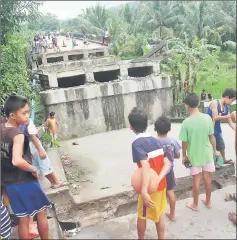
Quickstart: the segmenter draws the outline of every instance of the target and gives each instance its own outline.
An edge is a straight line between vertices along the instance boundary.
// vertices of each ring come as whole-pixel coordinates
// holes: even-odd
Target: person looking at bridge
[[[55,117],[55,112],[50,112],[49,117],[46,121],[44,125],[48,127],[48,130],[52,138],[51,146],[53,146],[55,141],[57,140],[57,128],[59,125]]]
[[[52,43],[54,51],[58,51],[56,50],[60,51],[58,44],[58,41],[56,35],[54,34],[52,38]]]
[[[236,117],[236,110],[231,113],[230,112],[230,106],[236,99],[236,89],[230,88],[226,88],[223,93],[221,99],[211,101],[207,114],[212,118],[214,125],[214,134],[216,141],[216,145],[217,151],[220,151],[222,157],[225,164],[230,164],[228,163],[234,164],[233,160],[228,160],[226,159],[225,150],[225,144],[222,136],[221,121],[223,120],[227,120],[230,127],[234,130],[236,129],[236,125],[234,124],[232,120]],[[217,164],[216,163],[216,168],[220,168],[221,167]]]
[[[103,42],[102,42],[104,45],[105,41],[108,43],[109,36],[109,32],[108,32],[107,28],[105,28],[102,38]]]
[[[204,88],[202,91],[201,97],[201,101],[205,101],[207,98],[206,92]]]
[[[39,43],[40,37],[38,33],[36,36],[35,34],[34,41],[34,51],[35,53],[39,53],[40,44]]]
[[[44,36],[40,43],[41,46],[44,51],[45,54],[47,51],[47,42],[45,36]]]
[[[4,111],[8,120],[7,122],[1,124],[1,183],[5,188],[11,207],[14,213],[19,219],[18,231],[19,239],[29,239],[29,219],[35,215],[37,216],[37,223],[39,232],[41,239],[48,239],[49,235],[46,208],[50,207],[51,204],[41,187],[38,181],[38,171],[32,164],[28,138],[20,132],[19,127],[20,124],[24,124],[28,121],[29,113],[29,106],[26,98],[18,95],[11,95],[6,99],[4,106]]]
[[[163,148],[164,152],[169,160],[171,164],[171,168],[166,176],[167,186],[167,194],[169,201],[170,209],[170,213],[166,213],[167,217],[172,221],[175,221],[175,212],[176,200],[174,190],[175,185],[176,187],[176,182],[174,172],[174,159],[176,158],[180,158],[180,153],[181,147],[178,142],[174,139],[168,137],[168,133],[171,129],[171,122],[169,118],[165,116],[161,116],[156,120],[155,125],[155,130],[157,133],[157,137]]]
[[[211,118],[205,114],[200,112],[198,108],[199,104],[199,100],[198,96],[194,93],[190,93],[185,97],[184,104],[185,102],[185,107],[190,115],[190,116],[183,121],[181,127],[179,138],[182,142],[182,152],[183,158],[182,162],[186,167],[188,162],[192,163],[187,167],[190,167],[190,172],[193,178],[193,201],[185,206],[195,211],[199,211],[199,194],[201,178],[203,177],[205,185],[206,197],[203,201],[207,208],[211,208],[211,197],[212,187],[211,172],[215,172],[215,166],[213,158],[213,154],[217,157],[219,157],[220,153],[216,151],[216,146],[215,139],[213,135],[214,131]]]
[[[138,235],[138,239],[144,239],[146,228],[146,221],[147,219],[151,220],[155,223],[157,231],[158,239],[164,239],[165,225],[163,213],[167,207],[166,192],[167,183],[166,182],[166,175],[171,166],[170,162],[167,157],[166,157],[159,139],[153,137],[147,132],[148,120],[147,114],[143,111],[135,107],[133,108],[128,117],[131,129],[137,135],[135,140],[132,144],[132,149],[133,161],[136,165],[142,169],[141,186],[142,186],[141,193],[138,198],[138,204],[137,208],[138,212],[137,227]],[[148,190],[150,175],[150,171],[151,167],[158,175],[158,189],[154,192],[148,195]]]

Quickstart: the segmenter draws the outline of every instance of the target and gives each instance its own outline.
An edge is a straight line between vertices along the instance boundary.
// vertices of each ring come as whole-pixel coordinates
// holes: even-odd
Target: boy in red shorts
[[[149,219],[155,222],[158,236],[158,239],[164,239],[164,222],[163,211],[167,208],[166,193],[166,179],[165,177],[171,165],[168,159],[164,156],[164,152],[159,140],[153,137],[147,132],[146,132],[148,124],[148,118],[146,114],[141,110],[137,108],[133,108],[128,117],[131,128],[136,135],[136,139],[132,144],[132,148],[133,162],[142,168],[142,184],[141,195],[139,195],[137,208],[138,212],[137,226],[138,236],[139,239],[144,239],[146,228],[146,219]],[[148,187],[150,175],[150,168],[156,171],[159,176],[159,183],[158,187],[157,192],[148,195]]]
[[[19,127],[20,124],[24,124],[28,121],[29,115],[29,107],[26,98],[18,95],[11,95],[6,101],[4,107],[4,111],[8,119],[6,123],[1,123],[1,184],[6,188],[6,192],[10,202],[11,207],[14,213],[19,219],[18,234],[20,239],[29,239],[29,217],[37,216],[37,223],[39,232],[41,239],[48,239],[49,235],[46,208],[51,206],[50,202],[42,190],[37,180],[38,174],[37,169],[31,165],[31,157],[28,138],[20,132]]]

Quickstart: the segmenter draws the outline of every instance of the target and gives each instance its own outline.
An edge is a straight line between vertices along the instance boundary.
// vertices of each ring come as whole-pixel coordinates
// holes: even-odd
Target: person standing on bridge
[[[41,239],[48,239],[49,235],[46,208],[50,207],[51,204],[41,187],[38,181],[38,171],[32,164],[28,138],[20,132],[19,127],[20,124],[24,124],[28,121],[29,113],[29,106],[26,98],[18,95],[11,95],[6,99],[4,106],[4,111],[8,120],[7,122],[1,124],[1,185],[5,187],[8,198],[12,209],[14,213],[19,219],[18,231],[19,239],[29,239],[29,221],[30,217],[37,216],[37,223]]]
[[[224,161],[224,165],[229,163],[234,164],[233,160],[228,160],[226,159],[225,150],[225,144],[222,136],[221,121],[223,120],[227,120],[230,127],[234,130],[236,129],[236,125],[233,123],[232,119],[235,119],[236,115],[236,110],[231,113],[230,112],[230,106],[236,99],[236,89],[230,88],[226,88],[228,89],[225,89],[222,95],[221,99],[211,101],[207,114],[212,118],[214,125],[214,134],[216,141],[216,147],[218,152],[219,150]],[[216,163],[216,168],[220,168],[221,167],[217,164]]]
[[[56,35],[54,34],[52,38],[52,43],[54,51],[60,51],[60,49],[58,45],[58,41]]]
[[[189,208],[195,211],[199,211],[199,194],[201,178],[203,177],[205,185],[206,197],[203,201],[207,208],[211,208],[211,197],[212,187],[211,172],[215,172],[215,166],[213,158],[213,154],[218,158],[220,154],[216,150],[216,145],[214,135],[213,137],[214,131],[213,126],[211,118],[207,115],[200,112],[198,108],[199,104],[199,100],[198,96],[194,93],[190,93],[184,98],[185,107],[190,115],[190,116],[183,121],[181,127],[179,138],[182,142],[182,155],[183,159],[182,162],[186,167],[190,167],[190,172],[193,177],[193,202],[186,205]]]
[[[104,44],[106,40],[108,44],[109,33],[106,27],[105,30],[104,30],[102,38],[103,42],[102,43]]]
[[[166,213],[167,217],[172,221],[175,221],[175,212],[176,200],[174,190],[175,185],[176,187],[176,182],[174,172],[174,158],[179,159],[180,157],[180,153],[181,147],[178,142],[174,139],[168,137],[168,133],[171,129],[171,122],[169,118],[165,116],[161,116],[156,120],[155,125],[155,131],[157,132],[158,138],[162,146],[165,153],[171,164],[171,168],[166,176],[167,186],[166,191],[167,189],[167,194],[169,201],[170,209],[170,213]]]
[[[138,239],[144,239],[146,228],[146,221],[147,219],[151,220],[155,223],[157,231],[158,239],[164,239],[165,225],[163,213],[167,207],[166,192],[166,186],[167,186],[165,177],[171,165],[168,159],[165,155],[162,146],[160,142],[157,138],[153,137],[147,132],[148,120],[147,114],[143,111],[135,107],[133,108],[128,117],[131,129],[136,135],[136,139],[132,144],[132,151],[133,161],[136,165],[142,169],[141,184],[142,188],[141,193],[138,198],[138,203],[137,207],[138,215],[137,223]],[[153,169],[158,175],[158,187],[157,191],[150,194],[149,195],[148,190],[150,175],[150,169]]]

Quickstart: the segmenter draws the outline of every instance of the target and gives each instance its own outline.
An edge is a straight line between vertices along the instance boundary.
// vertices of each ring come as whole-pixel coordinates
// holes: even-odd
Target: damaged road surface
[[[123,130],[97,134],[77,139],[76,141],[79,145],[73,146],[72,143],[76,139],[61,142],[60,152],[62,157],[62,161],[70,186],[70,190],[73,194],[74,203],[65,211],[58,210],[58,218],[62,221],[79,221],[82,228],[98,224],[100,222],[125,216],[136,212],[136,207],[137,195],[131,187],[130,182],[131,175],[136,167],[132,162],[131,153],[131,146],[134,136],[128,128]],[[184,199],[192,196],[192,179],[188,170],[182,165],[180,160],[176,160],[174,169],[177,180],[176,192],[176,196],[178,200]],[[235,184],[234,169],[233,165],[227,165],[213,174],[213,191],[222,188],[226,186]],[[234,148],[230,148],[232,141],[229,140],[235,135],[228,126],[224,125],[223,128],[225,139],[227,147],[228,157],[234,159]],[[176,138],[179,132],[180,124],[172,124],[172,130],[170,137]],[[204,193],[204,185],[202,181],[200,192]],[[148,131],[153,132],[153,126],[150,126]],[[115,147],[110,147],[112,142]],[[90,150],[93,145],[93,151]]]
[[[212,195],[212,209],[207,209],[204,204],[200,201],[200,211],[198,212],[190,210],[186,206],[187,202],[192,200],[191,198],[178,201],[176,207],[177,211],[176,222],[171,222],[165,216],[165,239],[236,239],[236,227],[228,218],[228,212],[236,212],[236,203],[233,201],[227,202],[224,200],[226,192],[227,193],[236,191],[236,186],[231,186],[218,190],[214,191]],[[136,223],[137,215],[135,214],[131,214],[125,216],[106,221],[93,226],[81,229],[81,232],[72,237],[71,239],[137,239]],[[155,224],[148,220],[147,226],[146,239],[157,239]],[[205,198],[204,194],[200,195],[200,199]]]

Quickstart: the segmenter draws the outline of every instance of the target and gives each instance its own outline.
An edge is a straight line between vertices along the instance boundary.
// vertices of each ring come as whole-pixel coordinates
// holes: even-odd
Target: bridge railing
[[[99,44],[103,45],[102,44],[102,36],[100,35],[90,34],[86,34],[86,37],[88,41],[93,42]],[[75,32],[73,33],[72,33],[74,38],[82,40],[84,36],[84,34],[82,33]],[[105,47],[106,46],[110,43],[110,40],[111,42],[110,37],[107,42],[104,43]],[[67,35],[67,33],[63,32],[62,32],[59,34],[66,37]]]

